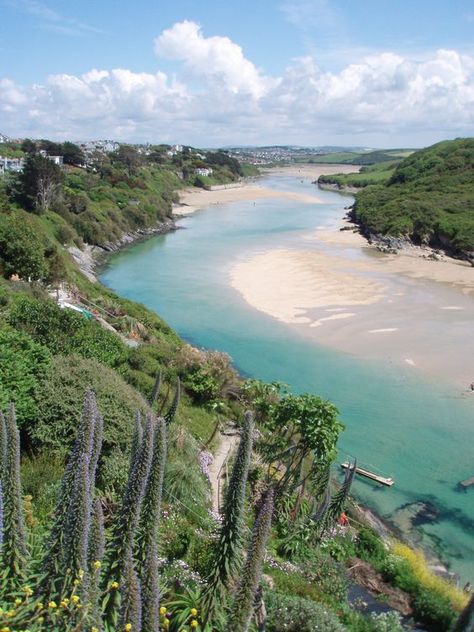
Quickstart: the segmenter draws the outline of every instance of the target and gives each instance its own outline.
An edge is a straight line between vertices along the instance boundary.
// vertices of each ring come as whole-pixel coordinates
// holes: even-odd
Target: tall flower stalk
[[[217,605],[223,601],[225,591],[229,583],[237,574],[241,566],[242,539],[247,481],[253,442],[253,413],[246,412],[242,435],[225,498],[223,521],[216,547],[213,567],[201,601],[204,614],[204,626],[211,622]]]
[[[87,390],[84,401],[83,410],[76,438],[62,479],[55,511],[54,521],[49,538],[47,540],[42,565],[44,589],[53,596],[61,583],[61,578],[65,576],[67,569],[63,562],[67,560],[69,553],[65,555],[66,523],[71,521],[71,505],[76,502],[75,491],[78,486],[78,478],[80,470],[85,477],[84,460],[87,459],[89,496],[95,484],[95,473],[102,443],[102,419],[98,411],[95,396],[91,390]],[[83,480],[83,486],[87,483]]]
[[[254,607],[255,598],[261,575],[266,545],[270,533],[274,504],[274,489],[269,489],[264,496],[255,522],[245,564],[242,570],[241,577],[231,611],[229,620],[228,629],[234,632],[248,632]]]
[[[108,625],[114,629],[117,625],[120,608],[121,592],[116,590],[107,590],[114,584],[121,585],[123,575],[125,571],[125,563],[129,563],[129,558],[132,554],[135,536],[138,527],[143,498],[147,483],[153,454],[154,438],[154,418],[149,414],[146,419],[146,423],[142,441],[131,462],[127,486],[123,497],[122,506],[113,530],[113,534],[108,551],[107,560],[107,575],[105,579],[107,591],[103,606]]]
[[[142,561],[145,559],[147,550],[152,542],[156,543],[158,536],[159,523],[163,488],[163,483],[166,459],[167,447],[167,429],[165,419],[159,418],[156,422],[154,433],[153,455],[149,474],[146,486],[140,520],[140,525],[138,543],[138,559]]]
[[[5,582],[13,586],[21,580],[24,574],[27,554],[26,533],[24,518],[22,493],[20,477],[20,441],[14,406],[10,403],[6,419],[6,446],[5,465],[3,479],[3,520],[4,524],[3,531],[2,562],[6,571]]]

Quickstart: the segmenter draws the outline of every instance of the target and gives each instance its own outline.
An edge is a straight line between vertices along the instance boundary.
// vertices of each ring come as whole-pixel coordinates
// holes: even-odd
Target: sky
[[[0,133],[15,137],[85,140],[108,138],[126,142],[181,143],[201,147],[266,144],[328,145],[380,147],[422,147],[447,138],[474,136],[474,0],[269,0],[75,0],[0,0]]]

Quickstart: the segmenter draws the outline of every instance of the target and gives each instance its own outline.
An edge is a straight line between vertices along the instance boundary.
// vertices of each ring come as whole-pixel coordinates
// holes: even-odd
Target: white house
[[[12,172],[17,173],[22,171],[24,166],[24,158],[11,158],[0,156],[0,174],[3,174],[7,172]]]
[[[198,175],[206,177],[210,176],[213,172],[212,168],[196,168],[194,171],[196,175]]]

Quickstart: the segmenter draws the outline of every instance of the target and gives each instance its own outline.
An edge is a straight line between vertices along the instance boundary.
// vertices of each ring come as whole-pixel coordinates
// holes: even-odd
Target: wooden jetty
[[[473,476],[458,483],[461,488],[467,489],[470,487],[474,486],[474,476]]]
[[[387,486],[392,486],[394,483],[394,479],[391,477],[384,477],[376,474],[368,470],[356,466],[356,474],[358,474],[365,477]],[[345,462],[340,465],[344,469],[348,469],[352,466],[349,462]]]

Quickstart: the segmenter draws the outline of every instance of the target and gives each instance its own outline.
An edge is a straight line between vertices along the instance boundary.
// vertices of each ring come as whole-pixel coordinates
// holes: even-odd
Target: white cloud
[[[125,69],[104,70],[94,69],[79,76],[64,74],[50,76],[43,85],[20,86],[6,78],[0,80],[0,130],[8,135],[79,139],[103,137],[134,141],[182,141],[197,145],[210,146],[228,143],[252,143],[289,142],[310,144],[339,143],[418,146],[446,137],[474,135],[474,58],[451,50],[442,50],[420,61],[391,53],[373,54],[334,73],[323,70],[312,56],[293,60],[280,76],[268,77],[245,57],[241,48],[226,37],[205,37],[197,23],[182,22],[163,32],[155,41],[156,54],[176,61],[176,77],[163,72],[141,73]]]
[[[261,74],[254,64],[245,58],[242,49],[228,38],[219,36],[203,37],[199,24],[189,21],[183,21],[164,31],[155,41],[155,49],[158,55],[167,58],[182,61],[186,67],[194,76],[207,79],[222,89],[226,89],[235,94],[240,93],[246,93],[257,98],[261,97],[266,93],[272,82]]]

